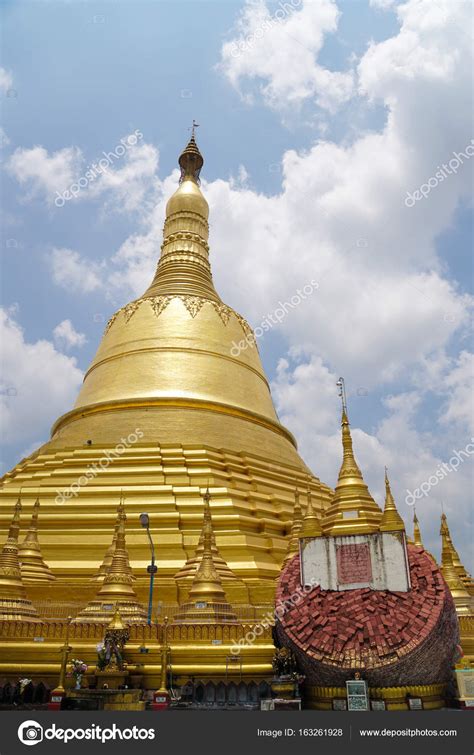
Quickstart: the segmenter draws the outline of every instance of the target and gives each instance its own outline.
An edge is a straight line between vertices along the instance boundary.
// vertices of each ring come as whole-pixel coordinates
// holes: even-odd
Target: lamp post
[[[150,521],[148,513],[142,513],[140,516],[140,524],[146,529],[151,551],[151,563],[147,567],[147,571],[150,575],[149,599],[148,604],[148,617],[147,622],[149,626],[151,626],[152,620],[152,610],[153,594],[154,576],[157,571],[157,567],[155,564],[155,553],[153,541],[150,532],[149,527]]]

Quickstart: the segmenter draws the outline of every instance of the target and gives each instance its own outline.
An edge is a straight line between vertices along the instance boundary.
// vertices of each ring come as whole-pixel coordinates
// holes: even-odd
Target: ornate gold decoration
[[[403,521],[397,510],[391,490],[387,472],[387,468],[385,468],[385,484],[386,492],[384,512],[380,521],[380,531],[405,531],[405,526]]]
[[[18,541],[21,506],[20,498],[18,499],[14,510],[14,515],[10,525],[7,538],[0,555],[0,621],[19,621],[40,622],[36,609],[27,598],[25,589],[22,579],[18,554]]]
[[[38,538],[38,516],[40,503],[39,499],[36,499],[30,524],[29,530],[18,551],[22,579],[26,583],[48,582],[56,579],[49,567],[43,559]]]

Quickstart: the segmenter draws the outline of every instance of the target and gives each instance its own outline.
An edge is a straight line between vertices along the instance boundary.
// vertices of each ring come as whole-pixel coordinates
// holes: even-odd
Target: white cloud
[[[236,36],[222,47],[220,68],[233,86],[240,91],[244,80],[254,80],[266,82],[259,88],[265,102],[273,108],[287,110],[299,105],[309,97],[321,107],[333,111],[353,94],[353,72],[330,71],[316,62],[327,35],[337,31],[339,12],[334,0],[320,0],[316,2],[297,2],[281,4],[276,11],[262,2],[247,2],[237,22]]]
[[[46,436],[54,420],[66,411],[70,410],[82,380],[82,372],[78,369],[75,359],[59,353],[50,341],[44,340],[28,343],[20,326],[15,318],[15,311],[0,309],[1,370],[2,374],[0,412],[4,442],[30,444],[39,436]]]
[[[70,147],[59,150],[49,155],[46,149],[41,146],[36,146],[30,149],[24,148],[17,148],[7,163],[7,168],[20,184],[28,188],[27,198],[31,199],[38,196],[44,196],[49,205],[53,205],[55,198],[72,184],[79,171],[83,159],[81,151],[76,147]]]
[[[70,320],[64,320],[55,327],[53,331],[53,337],[58,347],[67,350],[76,347],[82,347],[87,341],[85,334],[76,331]]]
[[[26,199],[39,197],[52,207],[60,208],[67,204],[78,201],[104,199],[103,211],[134,212],[146,212],[149,208],[145,201],[148,190],[153,187],[159,156],[158,150],[152,145],[138,141],[130,145],[129,141],[134,133],[122,138],[113,150],[103,152],[95,161],[87,165],[81,149],[76,146],[67,147],[50,154],[42,145],[31,148],[18,148],[8,160],[7,169],[27,191]],[[118,151],[120,147],[126,150],[123,154]]]
[[[102,287],[103,283],[102,278],[105,263],[98,263],[83,257],[77,252],[73,250],[65,248],[54,248],[49,256],[49,260],[52,268],[54,282],[63,288],[78,293],[89,293]]]
[[[12,86],[13,82],[12,74],[4,68],[0,66],[0,91],[5,92],[9,90]]]

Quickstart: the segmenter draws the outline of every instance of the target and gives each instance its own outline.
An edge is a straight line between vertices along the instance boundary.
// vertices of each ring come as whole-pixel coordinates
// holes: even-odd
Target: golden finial
[[[311,490],[308,483],[307,494],[307,506],[299,536],[300,539],[317,537],[322,536],[322,529],[320,520],[313,508]]]
[[[385,467],[385,486],[386,490],[385,505],[384,511],[380,523],[380,531],[403,531],[406,529],[403,521],[397,510],[391,490],[387,472],[387,467]]]
[[[200,125],[193,121],[191,137],[186,147],[181,154],[178,161],[181,169],[180,183],[186,180],[192,180],[199,184],[199,177],[204,161],[195,140],[195,129]]]

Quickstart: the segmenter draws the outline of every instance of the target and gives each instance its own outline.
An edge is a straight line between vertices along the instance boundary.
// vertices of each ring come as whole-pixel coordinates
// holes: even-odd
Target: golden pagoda
[[[147,613],[139,602],[132,584],[133,578],[131,572],[125,538],[125,526],[126,516],[122,503],[118,510],[119,524],[115,549],[111,565],[96,596],[79,614],[74,621],[78,623],[88,623],[92,622],[103,623],[109,623],[111,610],[118,611],[127,623],[144,623],[147,619]]]
[[[387,472],[387,468],[385,468],[385,483],[386,493],[384,510],[379,524],[380,531],[405,531],[405,525],[400,515],[397,510],[391,490]]]
[[[40,619],[34,606],[27,597],[21,574],[20,565],[18,557],[18,541],[21,506],[20,498],[18,499],[10,525],[7,538],[0,554],[0,621],[21,621],[38,622]]]
[[[36,499],[31,520],[29,529],[18,551],[18,558],[20,562],[21,574],[22,578],[25,583],[32,583],[56,580],[48,566],[43,559],[38,538],[38,516],[40,503],[39,499]]]
[[[322,526],[324,535],[338,536],[342,535],[367,534],[379,531],[380,524],[382,517],[382,512],[370,493],[355,459],[353,450],[352,441],[346,406],[344,400],[342,415],[342,436],[343,458],[333,499],[330,506],[324,514],[322,522]]]
[[[174,623],[210,623],[237,622],[237,617],[228,601],[213,559],[212,546],[212,537],[213,529],[209,503],[210,497],[208,489],[204,497],[204,515],[202,531],[203,538],[203,551],[200,562],[194,577],[188,601],[181,606],[179,611],[174,618]]]
[[[300,534],[303,524],[303,517],[299,499],[299,492],[296,488],[295,493],[295,500],[293,512],[293,517],[287,549],[283,563],[283,565],[293,558],[299,551],[299,540]]]
[[[123,488],[130,510],[130,560],[137,576],[137,595],[146,601],[148,548],[139,523],[139,511],[148,510],[158,548],[155,587],[164,603],[178,604],[180,581],[173,578],[186,565],[195,571],[194,557],[201,530],[201,493],[207,483],[218,493],[212,510],[219,519],[219,553],[229,569],[243,584],[241,601],[254,606],[273,602],[275,584],[287,547],[286,524],[291,515],[290,498],[295,487],[305,485],[309,470],[298,453],[294,438],[278,419],[250,326],[242,316],[221,300],[214,286],[209,259],[209,207],[200,187],[199,175],[203,162],[194,134],[179,158],[181,173],[179,185],[167,204],[161,255],[152,283],[143,295],[116,311],[110,319],[74,407],[55,422],[50,440],[4,476],[0,494],[0,524],[7,525],[9,511],[22,486],[29,496],[41,496],[42,519],[41,544],[44,557],[57,578],[48,593],[37,592],[40,600],[68,601],[72,592],[85,604],[90,598],[91,581],[109,544],[115,517],[115,502]],[[328,507],[332,491],[311,475],[311,488],[318,496],[318,507]],[[213,548],[216,567],[224,579],[223,566]],[[101,580],[109,560],[98,575]],[[235,344],[245,344],[236,353]]]

